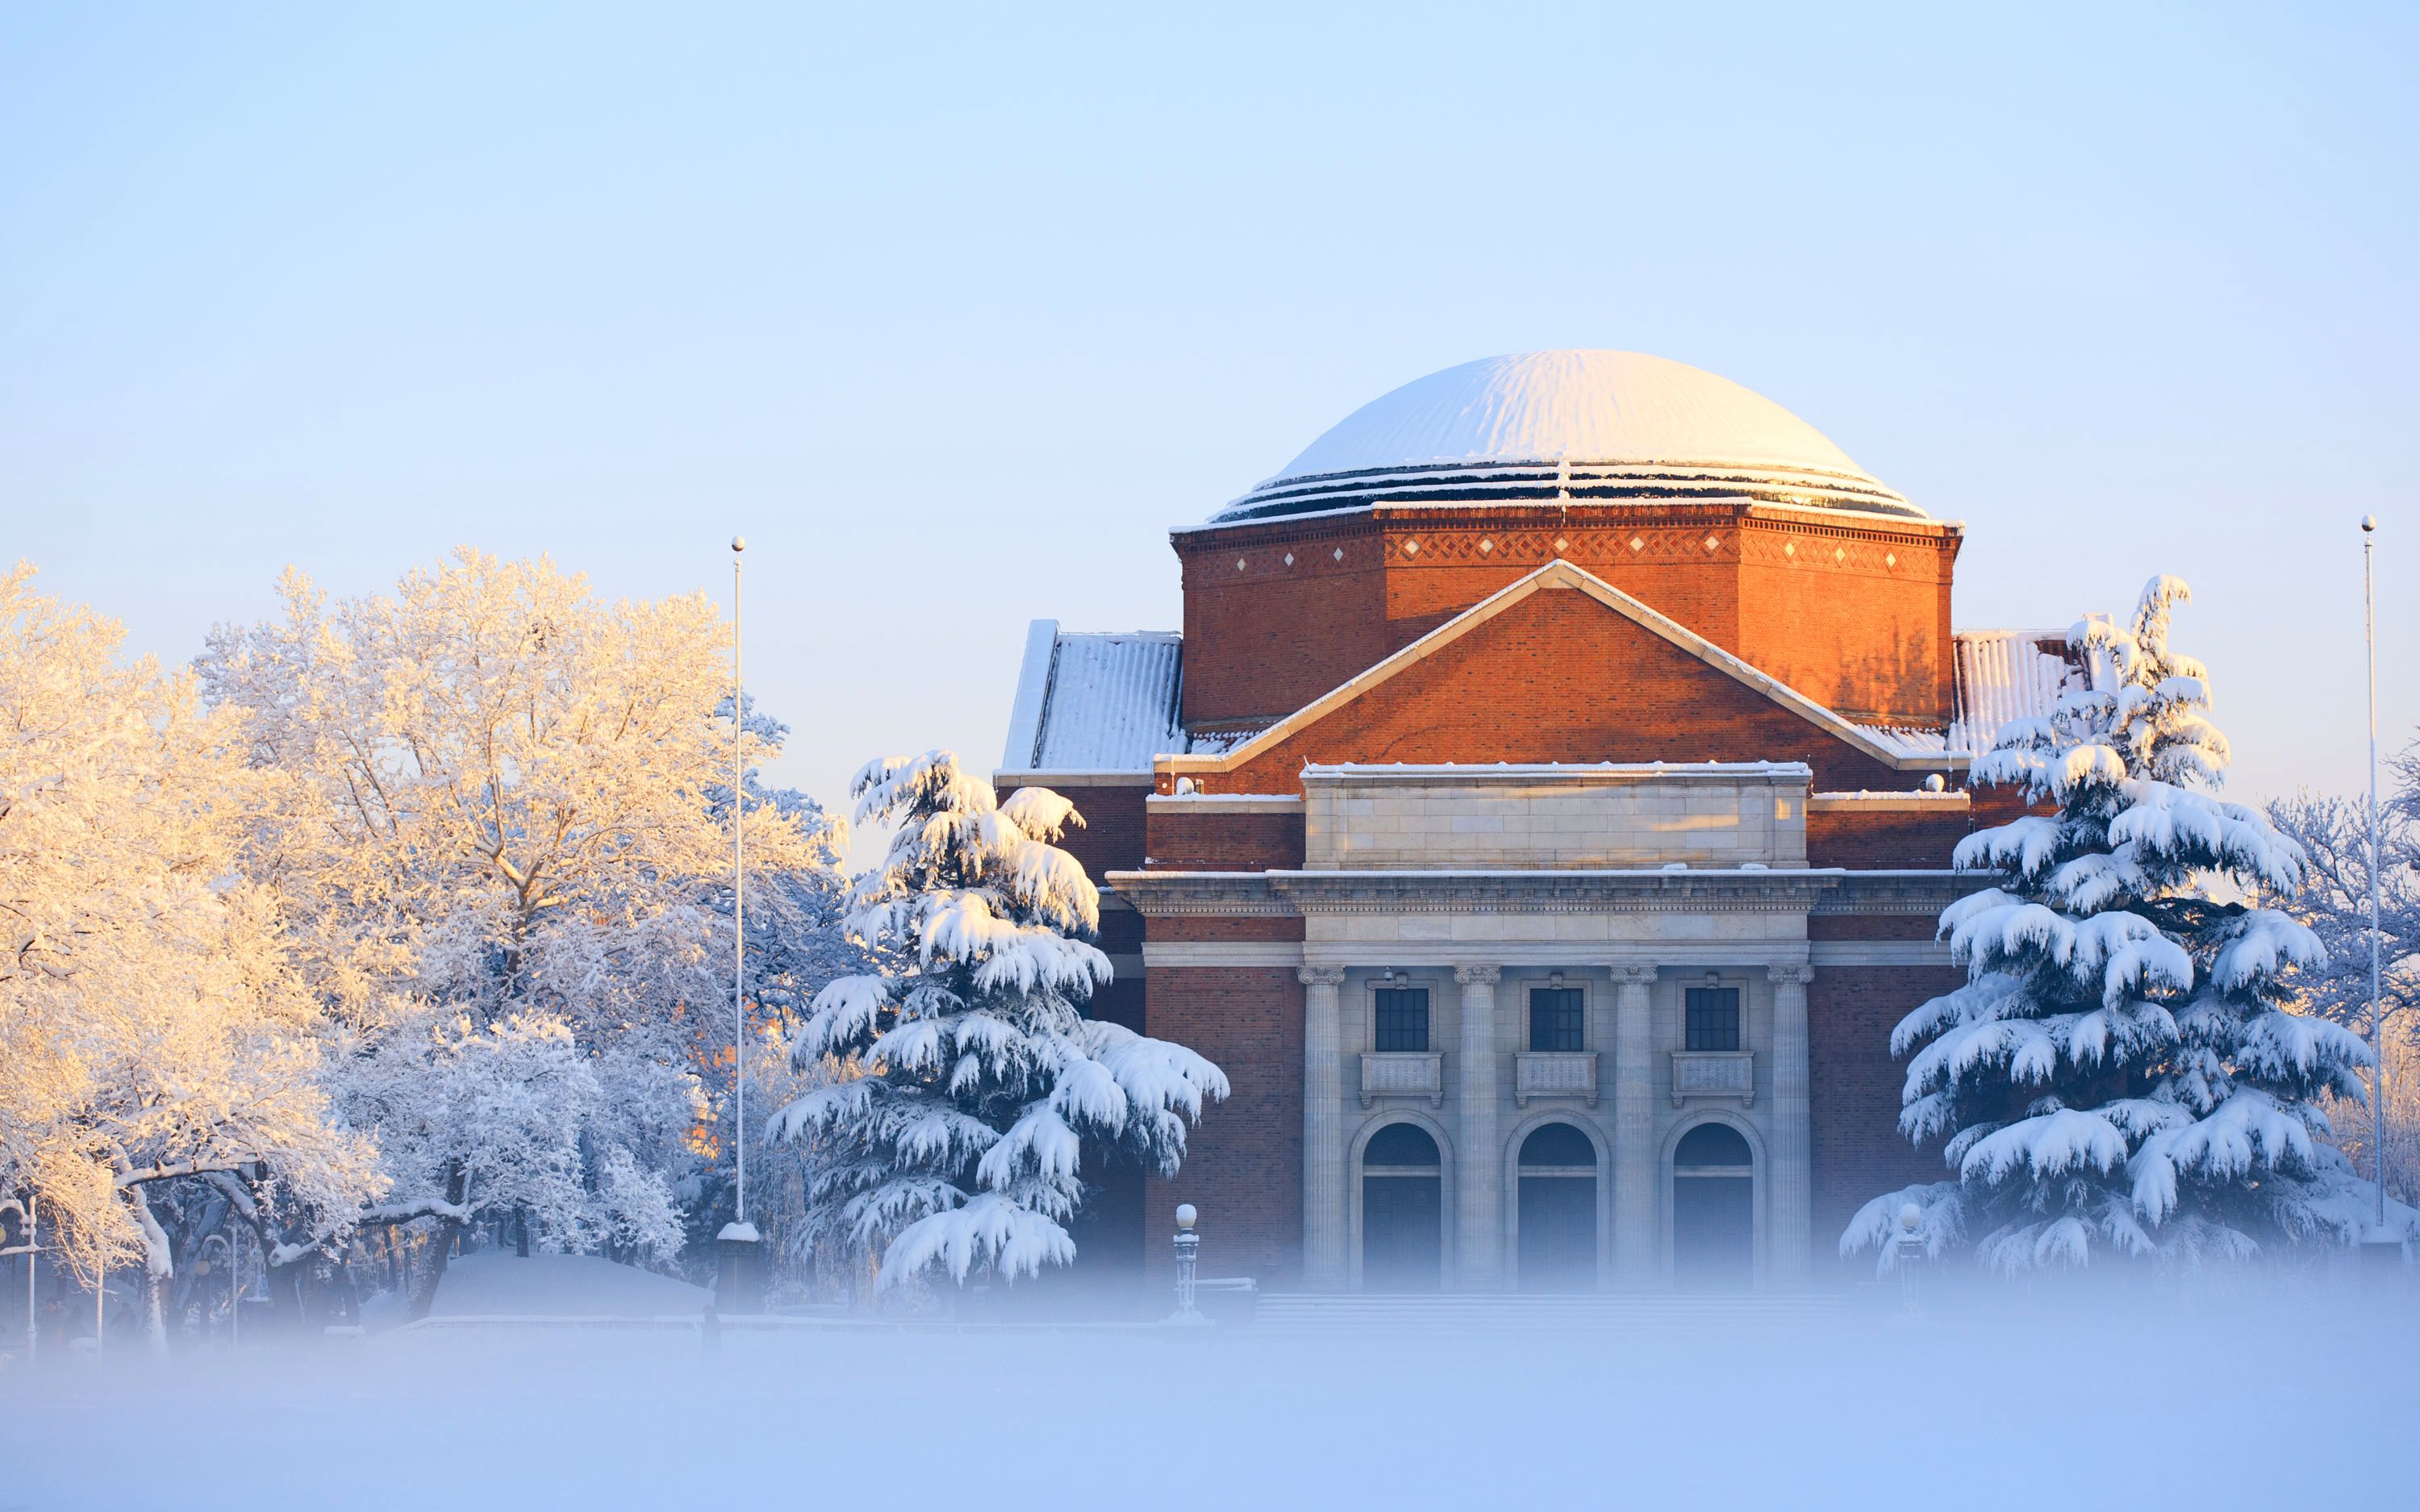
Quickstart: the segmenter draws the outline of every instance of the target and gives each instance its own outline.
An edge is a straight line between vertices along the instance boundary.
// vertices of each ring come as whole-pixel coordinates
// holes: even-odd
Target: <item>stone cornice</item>
[[[1935,916],[1954,901],[2003,880],[1996,872],[1930,871],[1838,872],[1839,886],[1822,899],[1810,912],[1819,915],[1914,915]]]
[[[1807,912],[1822,894],[1838,885],[1839,873],[1788,871],[1743,872],[1531,871],[1495,872],[1301,872],[1268,873],[1272,890],[1305,914],[1503,913],[1540,914]]]
[[[1606,871],[1424,872],[1116,872],[1106,878],[1120,898],[1148,917],[1293,917],[1305,914],[1503,913],[1545,914],[1675,912],[1723,913],[1807,913],[1841,884],[1845,874],[1835,871],[1777,871],[1672,872]]]
[[[1122,900],[1146,917],[1298,917],[1298,910],[1274,892],[1264,872],[1120,872],[1108,873],[1104,879]]]

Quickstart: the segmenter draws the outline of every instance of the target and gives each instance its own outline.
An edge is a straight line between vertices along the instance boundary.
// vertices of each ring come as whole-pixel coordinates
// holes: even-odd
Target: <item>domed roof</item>
[[[1233,523],[1385,502],[1477,502],[1571,499],[1739,498],[1922,518],[1925,514],[1865,471],[1823,435],[1778,405],[1731,381],[1686,364],[1638,353],[1606,350],[1555,350],[1487,358],[1430,374],[1368,403],[1321,436],[1281,471],[1216,515],[1211,523]]]

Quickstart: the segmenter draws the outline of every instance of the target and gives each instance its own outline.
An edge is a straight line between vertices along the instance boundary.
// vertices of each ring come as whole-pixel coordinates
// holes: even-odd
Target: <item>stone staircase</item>
[[[1493,1293],[1404,1294],[1272,1292],[1259,1295],[1249,1325],[1256,1334],[1305,1336],[1451,1333],[1499,1335],[1556,1335],[1582,1332],[1639,1335],[1689,1335],[1760,1326],[1787,1327],[1840,1319],[1850,1308],[1851,1299],[1836,1294],[1670,1293],[1544,1295]]]

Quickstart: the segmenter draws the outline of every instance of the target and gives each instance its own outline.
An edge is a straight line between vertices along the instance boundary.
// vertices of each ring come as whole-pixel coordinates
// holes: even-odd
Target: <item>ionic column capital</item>
[[[1814,971],[1810,964],[1800,963],[1770,965],[1767,969],[1768,981],[1777,985],[1785,984],[1808,985],[1814,979]]]
[[[1501,966],[1490,964],[1457,964],[1454,968],[1454,976],[1457,982],[1465,986],[1479,985],[1493,985],[1500,980]]]
[[[1331,965],[1307,965],[1297,968],[1298,981],[1306,986],[1317,986],[1337,987],[1342,984],[1346,976],[1345,967]]]
[[[1619,985],[1651,986],[1657,980],[1659,967],[1652,965],[1617,965],[1611,968],[1612,980]]]

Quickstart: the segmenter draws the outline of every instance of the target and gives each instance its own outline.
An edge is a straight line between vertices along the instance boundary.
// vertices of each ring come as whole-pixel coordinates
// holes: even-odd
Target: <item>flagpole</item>
[[[2387,1070],[2382,1042],[2380,912],[2381,854],[2378,779],[2376,657],[2374,618],[2373,563],[2376,517],[2368,514],[2362,518],[2365,597],[2365,634],[2367,662],[2369,829],[2370,1038],[2374,1059],[2371,1115],[2378,1230],[2382,1237],[2387,1220],[2385,1154],[2387,1133],[2384,1097]]]
[[[746,1040],[744,1010],[744,875],[743,799],[744,720],[742,667],[742,554],[745,549],[745,538],[735,534],[731,544],[734,572],[734,644],[733,673],[734,745],[734,857],[735,918],[734,1006],[735,1021],[735,1146],[737,1152],[737,1223],[747,1224],[745,1122]]]

